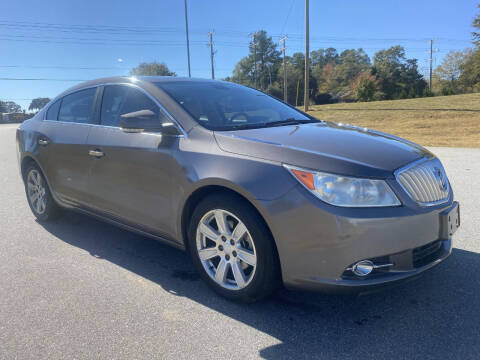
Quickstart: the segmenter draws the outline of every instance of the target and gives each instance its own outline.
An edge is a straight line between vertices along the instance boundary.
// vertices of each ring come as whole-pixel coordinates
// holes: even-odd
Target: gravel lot
[[[195,273],[186,254],[144,237],[133,234],[82,215],[71,213],[54,223],[43,225],[36,222],[28,207],[18,170],[15,149],[15,125],[0,125],[0,359],[113,358],[117,359],[164,358],[187,359],[221,358],[242,359],[258,358],[275,359],[287,358],[370,359],[436,359],[478,359],[480,351],[480,246],[477,235],[480,231],[480,149],[432,148],[445,165],[461,207],[462,225],[454,239],[454,252],[448,260],[416,280],[387,291],[355,298],[281,291],[268,301],[247,306],[231,303],[216,296],[201,282]]]

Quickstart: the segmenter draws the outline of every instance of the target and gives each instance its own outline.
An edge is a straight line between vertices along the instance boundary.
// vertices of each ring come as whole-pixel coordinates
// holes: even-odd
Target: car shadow
[[[294,292],[280,290],[270,298],[258,303],[246,305],[233,303],[218,297],[201,282],[186,254],[149,238],[140,236],[80,214],[68,212],[66,216],[52,223],[42,224],[44,228],[60,240],[89,252],[92,256],[109,261],[141,276],[161,286],[165,291],[188,298],[278,339],[281,343],[260,350],[258,355],[266,359],[293,358],[297,359],[316,358],[340,359],[355,358],[423,358],[477,358],[480,351],[480,254],[455,248],[450,258],[418,279],[388,290],[357,297],[350,297]]]

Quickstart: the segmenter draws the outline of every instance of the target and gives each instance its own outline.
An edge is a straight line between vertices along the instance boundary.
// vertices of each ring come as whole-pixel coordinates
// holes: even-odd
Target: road
[[[15,150],[15,125],[0,125],[0,359],[85,359],[89,358],[130,359],[172,358],[177,359],[288,359],[416,359],[478,359],[480,351],[480,246],[477,235],[480,231],[479,205],[480,201],[480,149],[460,149],[438,148],[432,149],[443,161],[455,189],[456,199],[461,202],[462,224],[454,239],[455,250],[450,258],[418,279],[384,292],[366,295],[356,298],[280,291],[270,299],[253,305],[241,305],[229,302],[213,294],[196,275],[186,254],[145,237],[139,236],[79,214],[71,213],[56,222],[44,225],[36,222],[28,207],[18,171]]]

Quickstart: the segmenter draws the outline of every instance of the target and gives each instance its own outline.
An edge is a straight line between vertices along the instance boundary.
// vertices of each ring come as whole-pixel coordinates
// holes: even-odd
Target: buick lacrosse
[[[373,130],[321,121],[257,90],[228,82],[165,77],[114,77],[87,82],[70,89],[53,100],[33,118],[24,122],[17,131],[18,159],[30,208],[39,221],[51,220],[69,208],[89,214],[187,251],[200,275],[213,290],[229,299],[248,302],[265,297],[282,284],[288,288],[326,291],[367,290],[415,276],[441,262],[451,254],[453,234],[460,224],[459,204],[453,200],[453,192],[441,162],[431,152],[407,140]]]

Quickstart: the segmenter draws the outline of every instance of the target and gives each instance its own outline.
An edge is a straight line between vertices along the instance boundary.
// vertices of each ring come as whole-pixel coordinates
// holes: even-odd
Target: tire
[[[41,170],[36,164],[32,164],[26,169],[24,181],[27,200],[32,212],[38,220],[43,222],[52,220],[57,218],[61,215],[62,211],[53,198],[47,182]]]
[[[194,265],[207,285],[218,294],[230,300],[247,303],[259,300],[271,294],[280,285],[279,262],[273,239],[263,220],[247,201],[234,195],[222,194],[207,196],[197,205],[191,217],[188,230],[188,246]],[[224,220],[222,226],[218,226],[217,217]],[[243,227],[238,224],[244,224],[245,232]],[[205,222],[209,227],[204,227]]]

